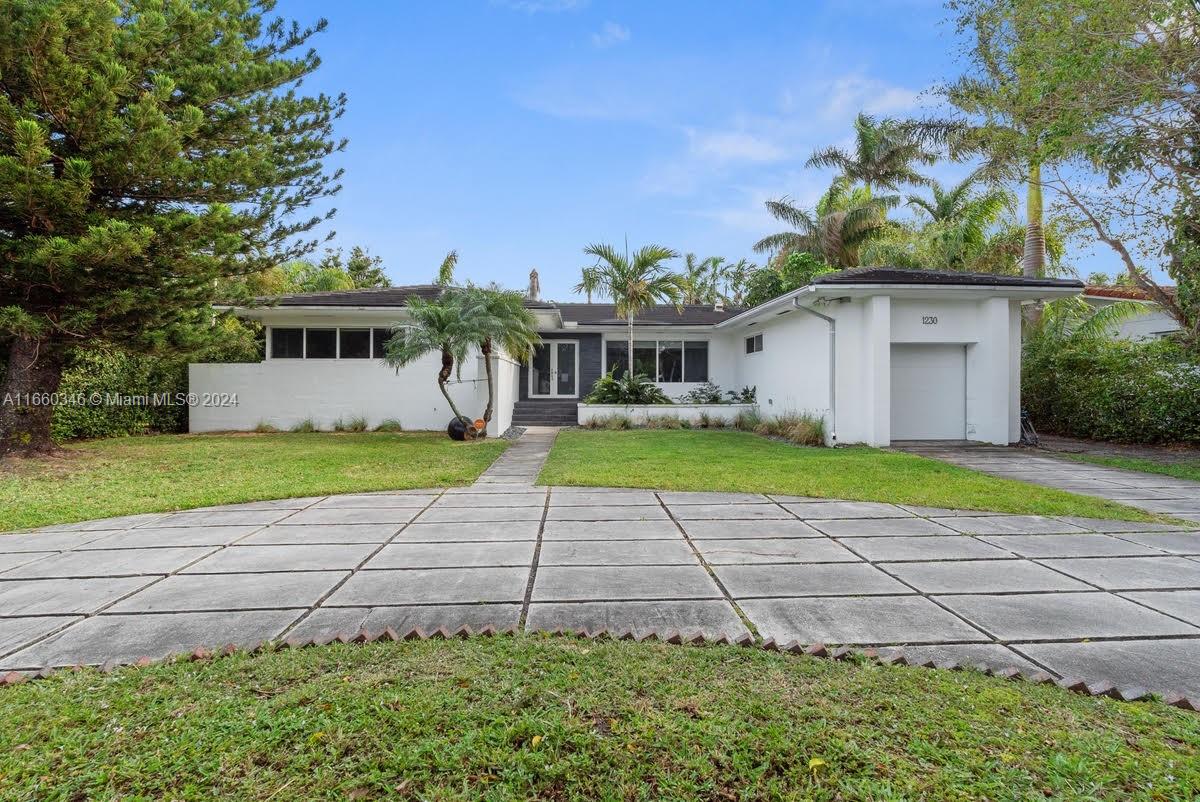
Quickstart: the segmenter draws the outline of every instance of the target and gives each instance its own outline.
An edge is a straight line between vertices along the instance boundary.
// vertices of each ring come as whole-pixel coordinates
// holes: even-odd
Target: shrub
[[[589,419],[584,425],[585,428],[592,429],[623,430],[633,428],[633,423],[630,417],[624,414],[617,413],[605,416],[596,416]]]
[[[798,445],[813,446],[821,446],[825,444],[825,427],[824,418],[806,413],[786,413],[775,417],[763,419],[754,427],[754,431],[761,435],[783,439]]]
[[[1175,343],[1166,340],[1144,343],[1105,340],[1089,341],[1032,341],[1025,349],[1022,379],[1022,400],[1039,432],[1093,439],[1141,443],[1200,443],[1200,360]]]
[[[358,433],[367,431],[367,422],[364,416],[352,417],[348,422],[340,418],[333,424],[333,432],[349,432]]]
[[[671,404],[672,402],[660,388],[649,380],[646,376],[627,373],[619,379],[615,378],[612,371],[598,379],[589,395],[584,398],[584,403],[599,404],[640,405],[649,404]]]
[[[401,422],[397,419],[390,418],[382,421],[374,428],[374,432],[402,432],[403,428]]]
[[[670,415],[654,416],[649,416],[646,423],[646,428],[653,429],[680,429],[685,428],[686,422],[674,413]],[[691,426],[686,426],[687,429]]]
[[[720,404],[724,402],[721,390],[719,386],[711,382],[707,382],[682,395],[679,399],[680,403],[695,404]]]
[[[729,397],[728,403],[749,404],[757,403],[757,393],[756,386],[749,386],[737,391],[727,391],[726,395]]]
[[[700,411],[696,424],[698,428],[726,428],[729,424],[728,418],[718,415],[713,415],[706,411]]]
[[[279,429],[273,425],[265,421],[259,421],[252,430],[257,433],[275,433],[279,432]]]
[[[313,433],[319,430],[312,419],[308,418],[297,423],[288,430],[293,433]]]
[[[762,420],[760,413],[756,410],[743,410],[738,412],[734,418],[733,423],[734,428],[745,431],[753,431],[758,427]]]

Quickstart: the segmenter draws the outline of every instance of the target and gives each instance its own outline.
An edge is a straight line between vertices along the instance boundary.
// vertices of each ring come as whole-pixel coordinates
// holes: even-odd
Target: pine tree
[[[250,275],[312,251],[318,244],[305,234],[334,212],[313,216],[310,205],[339,191],[340,172],[327,171],[322,160],[346,144],[333,138],[332,124],[343,112],[345,97],[300,94],[296,85],[321,63],[306,43],[326,26],[323,20],[310,27],[269,17],[274,0],[6,0],[0,7],[0,342],[7,350],[7,370],[0,392],[0,455],[51,450],[49,397],[57,390],[66,356],[78,345],[114,343],[142,353],[186,353],[211,326],[213,296],[231,277]]]

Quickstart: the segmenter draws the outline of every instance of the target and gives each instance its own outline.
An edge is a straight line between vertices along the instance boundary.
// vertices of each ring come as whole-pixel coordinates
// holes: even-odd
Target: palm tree
[[[738,262],[725,265],[722,272],[722,278],[725,284],[725,288],[722,294],[723,301],[738,308],[744,304],[747,288],[747,283],[751,274],[758,269],[756,264],[742,258]]]
[[[459,291],[447,291],[437,300],[425,300],[417,296],[409,297],[407,308],[410,319],[384,346],[384,359],[387,364],[398,370],[432,353],[440,353],[441,365],[437,377],[438,387],[456,418],[465,421],[471,420],[462,414],[448,392],[447,383],[456,366],[460,371],[469,349],[478,341],[464,323],[463,306]]]
[[[451,250],[447,254],[440,266],[435,283],[441,286],[451,286],[454,282],[454,271],[458,261],[459,257],[456,250]]]
[[[597,292],[610,298],[615,305],[616,316],[628,320],[628,373],[633,374],[634,318],[645,308],[660,302],[669,302],[679,308],[686,289],[684,278],[668,270],[662,263],[680,256],[674,250],[658,245],[646,245],[631,255],[618,253],[610,244],[591,244],[583,252],[597,258],[597,264],[583,269],[581,282],[574,288],[575,292]]]
[[[900,123],[887,119],[881,121],[861,112],[854,122],[855,144],[853,153],[833,146],[814,152],[805,165],[809,167],[834,167],[852,184],[862,182],[868,190],[875,188],[897,189],[903,185],[912,184],[919,185],[927,183],[928,179],[912,168],[914,163],[927,165],[934,164],[935,156],[924,149],[919,139],[909,135],[908,130]]]
[[[1007,191],[996,186],[981,192],[974,192],[975,184],[980,180],[981,170],[977,170],[962,181],[947,189],[934,180],[930,184],[932,199],[910,194],[906,197],[908,205],[918,208],[926,214],[943,245],[943,251],[947,256],[947,266],[961,269],[970,257],[982,253],[987,245],[990,229],[994,228],[1006,211],[1012,211],[1013,199]]]
[[[488,399],[483,419],[486,423],[490,422],[493,412],[494,384],[491,357],[497,344],[514,359],[525,363],[534,347],[542,342],[536,330],[536,318],[525,305],[525,296],[519,291],[505,290],[494,284],[484,288],[469,285],[460,296],[464,327],[470,336],[477,341],[480,352],[483,357],[488,388]]]
[[[898,204],[899,198],[893,195],[874,197],[867,187],[853,187],[844,176],[835,179],[812,213],[799,207],[787,198],[767,201],[766,206],[772,216],[796,229],[764,237],[753,246],[756,252],[776,252],[784,256],[793,252],[810,252],[832,266],[840,268],[858,266],[858,247],[886,229],[886,211]]]
[[[682,277],[685,284],[683,303],[694,305],[715,303],[719,295],[720,285],[723,274],[724,258],[716,256],[698,260],[694,253],[687,253],[685,257],[685,268]]]

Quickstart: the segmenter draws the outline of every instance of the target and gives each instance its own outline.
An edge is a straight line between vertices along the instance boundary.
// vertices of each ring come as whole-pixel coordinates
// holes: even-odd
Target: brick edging
[[[748,632],[734,638],[725,633],[710,638],[699,632],[688,634],[679,631],[653,632],[640,636],[629,630],[573,630],[558,628],[530,633],[556,637],[573,637],[591,640],[626,640],[696,646],[733,646],[840,661],[861,659],[881,665],[900,665],[947,670],[975,669],[989,676],[1041,685],[1052,684],[1071,692],[1092,697],[1106,697],[1125,702],[1150,701],[1157,698],[1167,705],[1189,711],[1200,711],[1200,699],[1176,692],[1157,696],[1141,686],[1120,687],[1108,680],[1091,681],[1069,676],[1058,679],[1046,671],[1038,670],[1027,673],[1015,666],[997,668],[980,663],[906,658],[901,647],[885,647],[886,653],[875,647],[828,646],[822,643],[804,644],[797,641],[781,643],[770,638],[758,644]],[[389,627],[379,631],[333,632],[309,638],[288,638],[281,641],[264,640],[244,649],[231,644],[213,650],[203,646],[157,659],[145,656],[129,661],[108,660],[99,666],[99,671],[108,673],[123,667],[144,667],[181,660],[200,661],[229,656],[239,652],[255,654],[328,645],[332,643],[357,644],[421,640],[462,639],[473,637],[515,636],[519,633],[515,627],[500,629],[489,626],[477,630],[464,626],[452,630],[446,627],[429,630],[417,627],[400,633]],[[62,671],[83,670],[83,665],[58,668],[47,667],[36,671],[13,671],[0,675],[0,686],[14,686],[36,679],[44,679]]]

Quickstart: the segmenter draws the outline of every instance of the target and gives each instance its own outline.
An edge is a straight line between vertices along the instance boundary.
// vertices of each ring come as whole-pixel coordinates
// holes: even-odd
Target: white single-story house
[[[1083,297],[1086,302],[1097,308],[1103,308],[1122,301],[1129,301],[1144,305],[1145,311],[1114,326],[1111,332],[1112,338],[1136,341],[1144,341],[1160,339],[1179,331],[1180,327],[1177,321],[1152,300],[1147,292],[1137,287],[1119,286],[1096,286],[1090,285],[1084,288]],[[1163,287],[1169,293],[1174,293],[1174,287]]]
[[[1021,305],[1080,293],[1080,281],[886,268],[857,268],[820,276],[809,285],[747,310],[713,306],[655,306],[635,318],[633,358],[636,372],[650,376],[674,399],[707,381],[729,391],[753,385],[763,416],[802,411],[823,417],[830,443],[886,446],[894,440],[967,440],[1006,445],[1020,438]],[[263,423],[284,429],[308,419],[324,429],[339,419],[365,418],[370,427],[392,418],[408,429],[443,429],[452,416],[434,381],[441,362],[434,356],[397,372],[380,362],[383,341],[405,320],[405,302],[414,295],[432,297],[443,290],[433,285],[291,295],[271,299],[269,305],[235,309],[240,316],[262,322],[266,331],[266,358],[257,364],[192,364],[189,373],[191,393],[219,401],[191,407],[190,431],[250,430]],[[491,435],[501,434],[513,424],[568,424],[578,421],[580,402],[602,374],[627,362],[627,325],[609,304],[559,303],[530,299],[544,342],[523,365],[505,356],[493,357],[496,387]],[[449,390],[465,413],[479,415],[487,402],[487,388],[481,356],[466,363]]]

